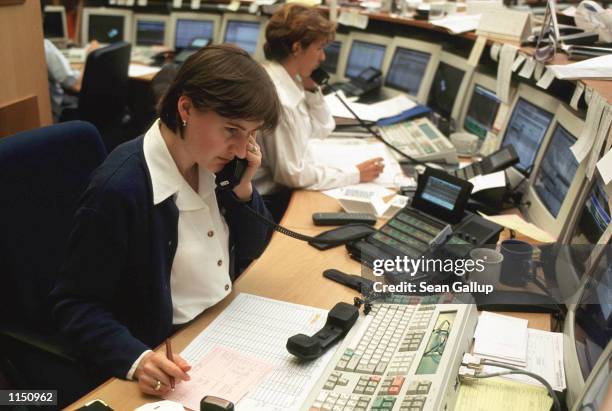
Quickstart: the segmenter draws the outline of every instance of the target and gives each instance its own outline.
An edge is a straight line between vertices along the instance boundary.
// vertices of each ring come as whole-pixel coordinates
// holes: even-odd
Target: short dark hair
[[[179,128],[181,120],[178,110],[178,101],[181,96],[189,97],[197,109],[204,111],[212,111],[226,118],[263,122],[262,132],[274,131],[279,120],[280,104],[275,87],[266,71],[246,52],[238,47],[227,45],[212,45],[203,48],[188,58],[178,72],[176,77],[158,103],[158,111],[161,121],[170,129],[176,133]]]
[[[266,37],[266,42],[264,46],[264,52],[267,59],[281,62],[287,58],[292,52],[292,47],[295,42],[299,42],[303,48],[307,48],[311,43],[322,38],[328,41],[332,41],[335,36],[335,24],[327,19],[321,12],[314,8],[298,4],[292,3],[285,5],[274,13],[267,24],[265,33]]]

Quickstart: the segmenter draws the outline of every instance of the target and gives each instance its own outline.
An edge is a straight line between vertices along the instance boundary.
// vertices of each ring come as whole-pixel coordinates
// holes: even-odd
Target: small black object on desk
[[[212,396],[205,396],[200,403],[200,411],[234,411],[234,404],[230,401],[218,397]]]

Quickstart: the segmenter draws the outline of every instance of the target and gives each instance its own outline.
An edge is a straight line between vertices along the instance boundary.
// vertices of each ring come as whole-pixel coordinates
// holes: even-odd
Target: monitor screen
[[[417,95],[431,55],[430,53],[399,47],[396,47],[386,78],[385,85],[389,87],[403,91],[411,95]]]
[[[44,14],[43,29],[45,38],[65,38],[68,36],[64,32],[63,20],[61,11],[45,11]]]
[[[345,77],[350,78],[356,78],[365,68],[372,67],[381,70],[382,65],[386,48],[385,45],[376,44],[358,40],[354,40],[350,51],[346,67]]]
[[[481,141],[485,138],[488,132],[492,130],[501,102],[497,97],[495,93],[477,84],[475,84],[469,107],[465,117],[463,126],[465,130],[480,137]]]
[[[429,177],[422,194],[422,198],[448,210],[453,210],[461,189],[461,187],[435,177]]]
[[[136,31],[136,45],[142,46],[164,45],[166,24],[162,21],[148,20],[137,20]]]
[[[465,72],[458,68],[443,62],[441,62],[438,67],[431,88],[427,104],[433,111],[446,118],[450,118],[451,116],[455,100],[459,91]]]
[[[175,39],[175,49],[183,49],[190,45],[191,41],[195,38],[205,38],[212,41],[213,37],[214,25],[214,21],[182,19],[178,19],[176,22]]]
[[[325,52],[325,61],[321,64],[321,68],[330,73],[336,73],[341,48],[342,44],[340,41],[333,41],[326,46],[324,50]]]
[[[528,175],[532,168],[537,154],[547,130],[552,120],[553,114],[546,111],[522,98],[519,98],[513,111],[507,126],[502,146],[513,145],[519,157],[519,162],[514,166],[523,173]]]
[[[124,22],[125,18],[124,16],[120,16],[96,14],[89,14],[88,31],[88,37],[89,41],[96,40],[101,43],[111,43],[124,40]]]
[[[576,142],[576,138],[568,132],[565,128],[558,124],[555,129],[551,140],[542,159],[534,184],[535,191],[551,215],[557,217],[579,165],[569,148]]]
[[[224,40],[225,43],[231,43],[240,47],[252,55],[256,52],[260,28],[260,22],[254,22],[235,20],[230,20],[227,24]]]
[[[598,174],[595,181],[585,201],[572,243],[583,243],[585,238],[589,244],[595,244],[600,238],[611,221],[611,215],[609,203],[609,198],[605,190],[605,184]]]

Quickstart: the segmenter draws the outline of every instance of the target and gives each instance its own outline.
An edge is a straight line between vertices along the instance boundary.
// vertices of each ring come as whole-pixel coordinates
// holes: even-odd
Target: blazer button
[[[222,260],[221,259],[217,261],[217,264],[219,267],[222,266]]]
[[[230,287],[229,286],[227,283],[225,286],[225,291],[228,291]]]
[[[214,236],[214,232],[215,231],[211,230],[209,231],[208,231],[207,235],[209,236],[207,237],[212,237]]]

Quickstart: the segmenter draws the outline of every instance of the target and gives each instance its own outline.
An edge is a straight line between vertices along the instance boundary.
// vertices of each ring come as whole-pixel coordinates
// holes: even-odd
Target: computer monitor
[[[473,77],[468,87],[467,92],[461,110],[458,123],[458,128],[478,136],[482,142],[489,135],[496,136],[505,120],[505,116],[507,112],[508,106],[502,102],[496,95],[496,78],[480,73],[474,73]]]
[[[389,48],[385,61],[383,71],[385,75],[384,85],[385,89],[393,93],[404,93],[410,96],[421,104],[426,104],[430,88],[437,68],[441,51],[441,46],[426,42],[404,38],[395,37]]]
[[[341,80],[348,80],[357,77],[360,72],[369,67],[373,67],[379,70],[383,70],[383,64],[387,45],[391,42],[391,38],[377,35],[361,33],[351,33],[346,44],[341,52],[340,60],[340,64],[338,68],[338,75]]]
[[[501,131],[502,139],[500,146],[513,145],[519,157],[519,162],[507,172],[511,187],[518,185],[523,179],[530,176],[540,149],[558,106],[558,100],[525,84],[521,84],[518,88],[509,119]]]
[[[566,398],[568,409],[573,409],[577,403],[591,401],[596,404],[596,398],[587,398],[587,393],[593,393],[594,387],[603,368],[605,375],[609,375],[612,331],[612,272],[612,247],[608,244],[594,249],[592,258],[594,262],[588,267],[578,293],[577,303],[568,310],[564,325],[564,364],[567,386],[567,394]],[[578,408],[582,410],[600,410],[608,409],[595,406]]]
[[[338,71],[341,56],[343,48],[347,41],[347,36],[340,34],[336,34],[334,41],[330,42],[325,48],[325,61],[321,64],[321,68],[325,70],[330,76],[330,81],[336,81],[339,77],[339,69]]]
[[[178,12],[171,14],[170,21],[170,46],[177,50],[181,50],[189,46],[189,45],[194,38],[204,38],[209,39],[211,43],[219,43],[219,32],[221,24],[221,16],[213,14]]]
[[[138,46],[169,46],[169,22],[170,20],[168,16],[147,14],[134,14],[133,31],[134,31],[133,40],[133,45]]]
[[[459,119],[461,107],[474,70],[473,66],[469,65],[466,60],[459,57],[451,53],[442,51],[440,55],[440,59],[429,93],[427,100],[427,105],[435,112],[447,119],[452,119],[456,122]]]
[[[265,18],[246,14],[234,14],[230,13],[223,16],[222,27],[221,31],[222,35],[222,42],[234,44],[240,47],[246,51],[252,56],[257,59],[263,59],[263,46],[265,39]]]
[[[95,8],[84,8],[82,15],[82,32],[81,39],[82,43],[87,43],[95,39],[100,43],[104,44],[108,44],[120,41],[132,41],[132,36],[131,32],[132,24],[132,11],[119,9]]]
[[[577,161],[570,149],[576,142],[584,126],[584,121],[563,105],[559,105],[553,122],[542,144],[543,148],[537,157],[531,178],[523,200],[525,205],[522,209],[523,215],[529,220],[557,238],[567,222],[572,209],[576,206],[576,201],[580,190],[585,178],[585,163],[581,164]],[[545,116],[533,117],[538,126],[533,126],[533,130],[526,133],[537,138],[539,127],[544,127]],[[535,147],[537,139],[532,139],[529,145]],[[521,161],[527,161],[524,157]]]
[[[65,8],[64,6],[45,6],[44,11],[43,30],[45,39],[60,41],[67,40],[68,37]]]

